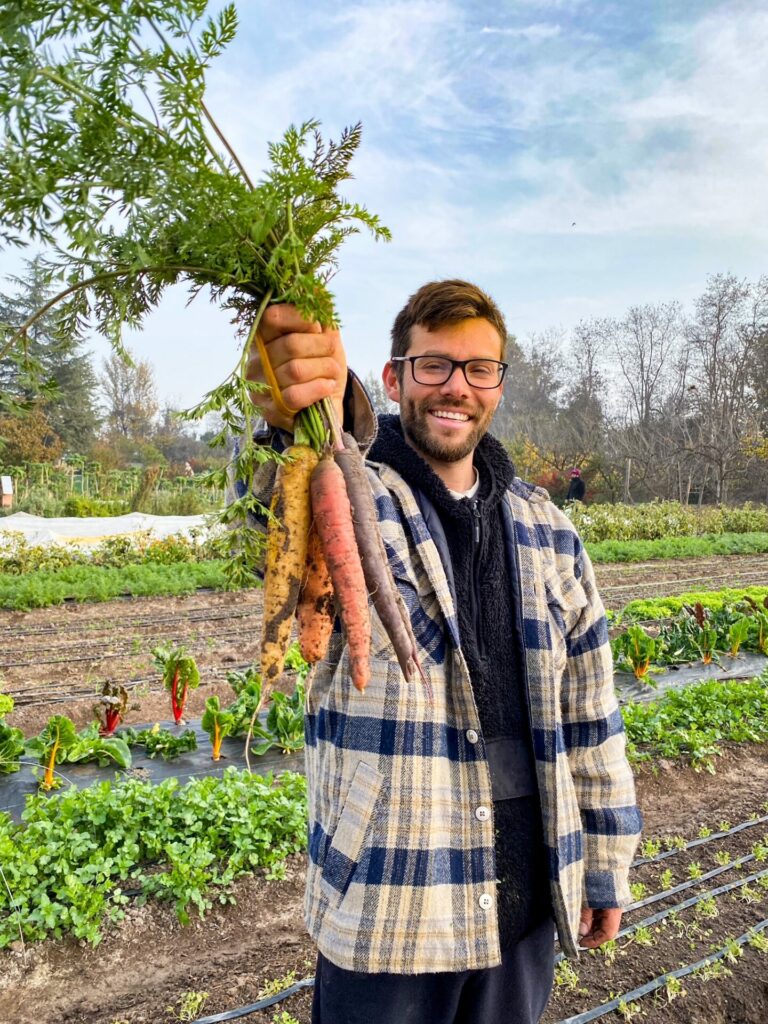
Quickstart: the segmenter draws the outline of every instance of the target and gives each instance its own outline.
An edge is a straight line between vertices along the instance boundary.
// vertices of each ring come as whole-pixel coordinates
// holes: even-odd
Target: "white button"
[[[479,906],[484,910],[489,910],[492,906],[492,897],[487,893],[482,893],[478,900]]]
[[[481,821],[487,821],[490,817],[490,809],[485,806],[480,806],[476,808],[475,814],[477,819]]]
[[[466,737],[467,741],[471,744],[475,744],[478,742],[479,736],[477,732],[472,729],[466,730]]]

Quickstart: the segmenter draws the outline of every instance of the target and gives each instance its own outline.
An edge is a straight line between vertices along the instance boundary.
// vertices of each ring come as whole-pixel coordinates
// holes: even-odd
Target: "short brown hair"
[[[474,318],[485,319],[498,331],[501,341],[501,356],[503,360],[507,338],[507,330],[503,315],[491,297],[474,284],[456,279],[426,283],[411,296],[406,304],[396,317],[391,331],[391,356],[401,356],[406,354],[410,344],[410,331],[415,324],[430,330],[452,325]]]

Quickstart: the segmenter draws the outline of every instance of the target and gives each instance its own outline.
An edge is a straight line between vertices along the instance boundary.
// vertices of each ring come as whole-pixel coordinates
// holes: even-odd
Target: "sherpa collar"
[[[405,441],[399,415],[383,415],[379,417],[377,436],[367,456],[370,461],[386,463],[406,480],[410,486],[423,492],[441,513],[458,514],[463,506],[453,498],[443,482],[413,447]],[[474,462],[479,474],[480,486],[477,497],[487,505],[495,505],[500,501],[514,478],[514,467],[503,445],[490,434],[486,434],[479,443],[474,454]]]

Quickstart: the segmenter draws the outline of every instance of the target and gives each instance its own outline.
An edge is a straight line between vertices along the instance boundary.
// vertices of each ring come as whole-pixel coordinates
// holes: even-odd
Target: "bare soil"
[[[152,663],[151,648],[160,643],[184,644],[197,660],[201,673],[201,687],[189,695],[188,717],[201,715],[207,697],[217,694],[228,701],[231,691],[225,677],[229,670],[246,666],[258,658],[262,591],[252,590],[233,593],[202,592],[183,597],[123,599],[106,603],[71,604],[21,613],[0,610],[0,687],[15,698],[16,708],[8,721],[29,735],[40,731],[54,708],[57,713],[69,715],[80,728],[93,718],[92,708],[104,681],[124,683],[132,700],[125,724],[137,724],[169,718],[169,700]],[[767,583],[766,558],[761,555],[602,565],[596,567],[597,579],[606,607],[617,610],[633,598],[680,594],[688,590]]]
[[[764,586],[768,581],[765,554],[718,556],[693,559],[655,560],[644,563],[616,563],[595,565],[595,570],[600,592],[607,609],[617,611],[632,600],[675,595],[697,590],[716,590],[757,585]]]
[[[207,698],[217,694],[227,703],[234,696],[225,676],[231,670],[244,667],[258,658],[262,593],[259,589],[232,593],[203,592],[183,597],[125,599],[103,603],[69,603],[58,607],[22,612],[0,611],[0,687],[15,698],[16,706],[8,721],[29,736],[41,730],[52,711],[70,716],[80,729],[93,719],[93,706],[105,681],[122,683],[129,692],[130,703],[124,724],[137,724],[167,719],[171,713],[169,696],[163,689],[159,672],[154,666],[150,649],[159,644],[183,645],[195,656],[201,675],[201,686],[189,694],[185,717],[200,718]]]
[[[302,927],[303,858],[290,861],[285,881],[269,882],[260,877],[243,878],[232,887],[233,904],[216,905],[206,918],[182,928],[169,905],[131,907],[124,922],[110,930],[97,948],[68,939],[0,952],[0,1024],[151,1024],[174,1020],[167,1007],[178,1008],[185,993],[208,992],[202,1015],[224,1012],[255,1002],[267,984],[285,978],[284,986],[314,973],[314,950]],[[615,959],[609,963],[604,954],[583,954],[574,965],[578,978],[575,992],[558,987],[543,1022],[550,1024],[599,1004],[684,963],[691,963],[768,916],[768,892],[759,889],[759,903],[744,903],[727,894],[717,899],[719,917],[698,923],[693,911],[684,912],[678,925],[658,925],[652,949],[621,939]],[[768,746],[732,746],[718,759],[716,776],[669,764],[637,776],[638,797],[645,817],[645,836],[695,838],[703,824],[716,832],[725,820],[733,825],[764,813],[768,789]],[[685,995],[668,1001],[667,993],[641,1001],[642,1019],[669,1024],[764,1024],[768,1017],[768,989],[765,957],[747,947],[729,975],[706,983],[699,978],[684,979]],[[687,878],[691,861],[695,859],[706,872],[716,865],[715,854],[726,849],[733,859],[743,855],[768,832],[766,824],[701,847],[634,870],[632,880],[645,882],[649,894],[660,890],[658,875],[665,867],[673,871],[675,884]],[[269,1009],[247,1016],[255,1024],[270,1024],[278,1013],[288,1012],[301,1024],[310,1023],[311,988]],[[660,903],[624,916],[629,924],[670,904]],[[710,888],[740,876],[735,870],[701,885]],[[754,862],[741,868],[741,877],[768,865]],[[672,900],[677,903],[697,890],[692,889]]]

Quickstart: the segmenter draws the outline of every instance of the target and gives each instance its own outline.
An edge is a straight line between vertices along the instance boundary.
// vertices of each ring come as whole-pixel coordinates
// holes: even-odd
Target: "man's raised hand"
[[[346,358],[339,330],[322,327],[318,323],[304,321],[294,306],[283,304],[267,307],[259,326],[259,334],[264,346],[285,406],[295,413],[324,398],[332,398],[340,423],[343,418],[342,402],[347,380]],[[293,432],[293,418],[279,408],[271,394],[266,392],[253,392],[254,400],[271,426]],[[261,383],[268,383],[258,348],[254,344],[250,354],[246,372],[248,379]]]

